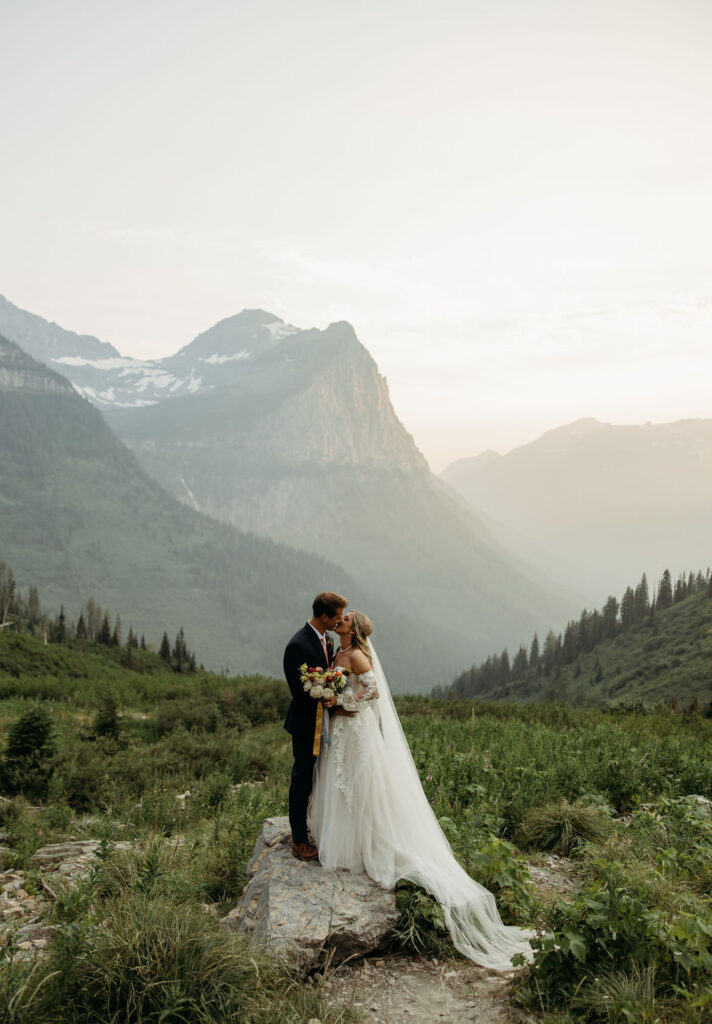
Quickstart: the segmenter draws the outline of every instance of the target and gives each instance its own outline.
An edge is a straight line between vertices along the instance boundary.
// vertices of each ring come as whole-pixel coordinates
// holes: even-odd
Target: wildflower
[[[434,778],[430,775],[429,775],[427,776],[426,777],[426,781],[432,781],[433,779]]]

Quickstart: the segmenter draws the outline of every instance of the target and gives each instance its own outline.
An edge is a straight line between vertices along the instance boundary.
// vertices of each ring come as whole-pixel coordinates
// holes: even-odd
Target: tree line
[[[144,634],[138,635],[130,625],[124,644],[120,614],[113,615],[90,596],[75,622],[62,605],[57,616],[51,617],[42,611],[37,587],[30,586],[25,597],[17,586],[13,571],[8,564],[0,559],[0,634],[7,629],[42,637],[46,643],[69,645],[83,650],[86,643],[122,649],[121,665],[140,669],[140,662],[134,653],[138,650],[155,650],[155,646],[147,644]],[[178,673],[196,672],[197,667],[195,653],[188,648],[183,627],[179,628],[173,645],[164,631],[158,650],[160,657]]]
[[[490,691],[496,687],[538,676],[553,676],[561,668],[575,663],[580,655],[590,653],[599,643],[611,639],[643,622],[654,624],[657,613],[703,591],[712,599],[712,577],[709,567],[706,572],[681,573],[674,582],[670,571],[665,569],[651,597],[646,573],[635,587],[628,586],[620,601],[611,595],[600,610],[583,610],[578,620],[570,620],[562,633],[548,632],[542,644],[535,632],[529,647],[521,645],[512,659],[507,648],[456,676],[450,687],[436,686],[430,696],[439,699],[454,697],[473,697]]]

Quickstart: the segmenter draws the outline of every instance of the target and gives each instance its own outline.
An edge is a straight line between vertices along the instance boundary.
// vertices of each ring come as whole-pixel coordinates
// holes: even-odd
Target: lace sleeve
[[[376,678],[372,670],[355,677],[353,681],[337,698],[337,704],[347,711],[356,712],[361,711],[367,702],[378,699],[378,692]]]

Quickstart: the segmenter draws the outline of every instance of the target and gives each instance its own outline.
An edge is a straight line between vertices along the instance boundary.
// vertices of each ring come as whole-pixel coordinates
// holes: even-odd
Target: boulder
[[[394,893],[382,888],[365,874],[354,875],[344,870],[325,872],[317,861],[302,862],[291,855],[291,835],[287,818],[271,818],[264,822],[247,870],[248,884],[239,903],[220,923],[221,929],[242,931],[268,947],[291,968],[306,972],[318,968],[328,957],[334,963],[367,953],[378,947],[399,918]]]

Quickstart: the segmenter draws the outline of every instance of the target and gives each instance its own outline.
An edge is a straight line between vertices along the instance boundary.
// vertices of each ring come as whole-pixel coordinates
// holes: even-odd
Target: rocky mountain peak
[[[19,308],[0,294],[0,334],[15,341],[23,350],[42,362],[49,362],[66,357],[78,357],[95,360],[119,357],[119,352],[110,344],[89,335],[81,335],[64,329],[54,322],[49,322],[40,316]]]

